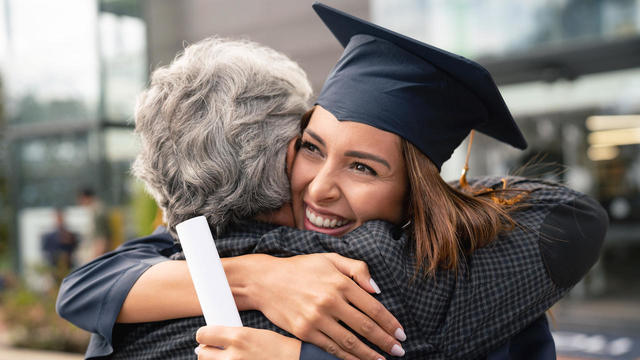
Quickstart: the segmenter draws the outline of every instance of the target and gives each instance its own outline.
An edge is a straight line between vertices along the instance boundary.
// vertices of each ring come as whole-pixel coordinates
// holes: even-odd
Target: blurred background
[[[134,100],[155,67],[168,64],[185,45],[212,35],[251,39],[279,50],[302,64],[317,91],[343,50],[311,10],[311,1],[293,0],[262,1],[258,0],[0,0],[0,255],[0,349],[12,354],[9,345],[82,352],[88,336],[57,318],[52,308],[60,279],[70,270],[129,239],[150,233],[157,222],[155,204],[128,172],[138,148],[132,132]],[[611,224],[600,260],[588,276],[553,311],[555,337],[559,353],[567,358],[640,359],[640,130],[640,0],[356,0],[348,1],[326,0],[327,4],[476,61],[490,69],[530,146],[524,154],[478,134],[473,146],[470,175],[518,173],[562,182],[599,200],[609,213]],[[466,148],[465,143],[443,167],[442,177],[451,181],[459,176]]]

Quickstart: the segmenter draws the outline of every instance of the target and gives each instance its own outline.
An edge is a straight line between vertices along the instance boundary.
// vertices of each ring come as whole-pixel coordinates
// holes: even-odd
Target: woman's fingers
[[[310,335],[308,342],[313,344],[321,348],[327,352],[341,359],[346,360],[359,360],[359,358],[347,352],[339,345],[328,336],[320,332],[317,331]],[[365,357],[360,359],[366,359]]]
[[[197,356],[197,360],[218,360],[223,358],[223,350],[218,348],[213,347],[209,346],[201,345],[196,347],[194,351]]]
[[[201,345],[195,350],[200,360],[207,359],[223,360],[227,359],[244,360],[265,360],[270,359],[295,360],[299,359],[301,346],[299,340],[293,338],[289,338],[272,331],[247,327],[206,326],[199,329],[196,335],[196,339]]]
[[[371,293],[375,293],[379,294],[381,292],[378,286],[372,278],[369,272],[367,264],[365,262],[344,257],[336,253],[325,253],[324,256],[331,261],[338,270],[355,281],[360,287]]]
[[[367,316],[357,317],[354,316],[349,319],[340,319],[346,322],[345,320],[356,321],[353,323],[348,323],[350,327],[374,343],[381,347],[387,343],[381,344],[368,337],[368,335],[361,332],[370,329],[373,334],[378,328],[382,328],[384,332],[392,336],[396,339],[402,341],[406,340],[406,336],[402,327],[397,319],[378,301],[369,294],[356,287],[349,287],[345,292],[345,298],[350,303]],[[371,324],[369,320],[373,320],[375,324]]]
[[[356,336],[345,328],[340,324],[334,321],[327,321],[322,327],[326,333],[327,336],[340,347],[340,350],[354,356],[359,359],[368,360],[374,360],[383,359],[384,357],[366,345]]]
[[[338,318],[351,328],[352,330],[357,332],[384,351],[395,356],[402,356],[404,352],[399,341],[390,335],[370,318],[362,313],[351,305],[347,304],[339,310]],[[354,345],[354,338],[358,339],[353,335],[337,323],[332,322],[332,324],[346,332],[340,333],[337,329],[333,329],[340,337],[330,336],[334,339],[342,339],[342,341],[338,340],[338,342],[346,350],[357,355],[362,358],[361,354],[365,353],[371,356],[365,358],[377,359],[381,357],[372,357],[372,353],[358,350],[355,354],[349,347]],[[361,343],[367,350],[371,350],[364,344],[360,342],[355,347],[360,348]]]
[[[224,332],[217,326],[203,326],[197,330],[196,335],[196,341],[200,344],[212,346],[223,347],[227,344],[223,340],[223,336]]]

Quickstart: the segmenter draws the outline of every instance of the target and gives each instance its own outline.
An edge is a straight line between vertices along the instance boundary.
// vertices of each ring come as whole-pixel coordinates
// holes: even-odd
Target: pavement
[[[12,348],[0,345],[0,360],[81,360],[85,357],[81,354],[77,354],[58,352],[44,351]]]
[[[8,336],[6,326],[0,320],[0,360],[83,360],[84,358],[83,354],[46,351],[15,348],[8,345]]]
[[[636,299],[627,299],[615,298],[584,301],[569,298],[562,301],[553,308],[551,326],[559,359],[590,359],[613,360],[640,360],[640,301]]]

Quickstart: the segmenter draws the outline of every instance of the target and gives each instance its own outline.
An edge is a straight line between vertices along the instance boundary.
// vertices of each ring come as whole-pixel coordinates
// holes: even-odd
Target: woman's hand
[[[199,360],[206,360],[210,359],[221,360],[229,359],[238,360],[259,360],[266,359],[298,360],[300,356],[301,342],[298,340],[281,335],[272,331],[245,327],[206,326],[199,329],[196,334],[196,339],[200,346],[195,350]]]
[[[379,302],[369,294],[378,291],[371,279],[367,266],[364,262],[350,259],[334,253],[293,256],[289,258],[277,258],[269,256],[262,256],[254,258],[257,268],[251,272],[254,280],[248,287],[255,308],[267,316],[273,323],[304,341],[314,344],[343,359],[378,359],[383,357],[360,341],[356,336],[338,322],[341,321],[382,349],[395,356],[400,356],[404,353],[399,342],[392,334],[404,340],[404,333],[397,319]]]

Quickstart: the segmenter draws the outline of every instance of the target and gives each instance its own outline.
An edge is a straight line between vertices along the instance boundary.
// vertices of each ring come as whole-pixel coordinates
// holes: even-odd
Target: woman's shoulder
[[[571,287],[583,277],[598,259],[609,223],[608,215],[602,206],[593,198],[561,184],[544,180],[519,177],[484,177],[469,181],[471,186],[498,189],[505,188],[515,191],[522,190],[529,194],[523,199],[521,208],[511,214],[513,218],[519,226],[525,227],[536,234],[538,248],[548,274],[556,285],[562,288]],[[513,232],[514,237],[519,232]]]

